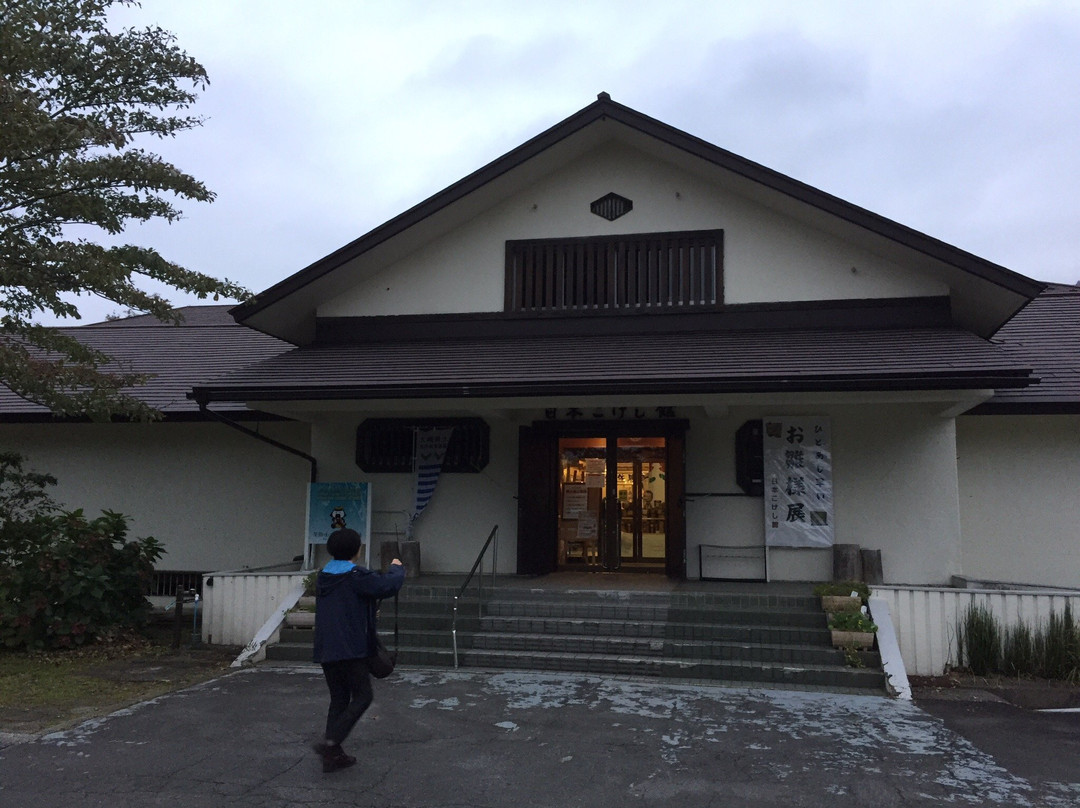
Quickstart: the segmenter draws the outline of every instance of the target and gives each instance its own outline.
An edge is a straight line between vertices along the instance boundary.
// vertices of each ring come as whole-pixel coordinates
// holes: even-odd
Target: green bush
[[[829,621],[829,628],[842,631],[867,632],[876,633],[877,627],[868,616],[860,611],[855,612],[838,612],[831,615]]]
[[[1027,675],[1040,667],[1041,644],[1038,640],[1037,633],[1024,623],[1020,621],[1016,624],[1002,633],[1001,654],[1001,668],[1004,673],[1016,676]]]
[[[129,541],[127,521],[122,514],[106,511],[95,520],[88,520],[81,511],[60,511],[44,493],[44,485],[56,483],[50,477],[22,472],[20,456],[3,453],[0,462],[0,644],[11,648],[44,649],[80,645],[116,630],[144,624],[150,607],[144,595],[152,579],[153,565],[164,553],[158,541],[150,537]]]
[[[37,516],[55,512],[59,510],[46,491],[46,486],[53,486],[57,484],[56,477],[23,469],[25,458],[14,452],[0,452],[0,527],[10,521],[27,521]]]
[[[864,603],[870,598],[870,590],[868,586],[865,582],[853,581],[835,581],[816,585],[813,590],[813,594],[818,597],[827,596],[849,596],[853,591],[857,593]]]
[[[1059,616],[1051,612],[1045,632],[1045,647],[1042,671],[1044,677],[1075,682],[1080,681],[1080,627],[1073,618],[1070,604],[1066,603],[1063,615]]]
[[[959,632],[959,642],[961,665],[966,665],[975,675],[985,675],[1000,670],[1001,650],[1001,630],[996,619],[988,607],[984,605],[970,604],[961,621]]]
[[[1033,628],[1021,621],[1007,629],[1002,629],[986,607],[973,605],[968,608],[958,630],[960,653],[959,664],[977,675],[1002,673],[1013,676],[1034,676],[1080,683],[1080,626],[1072,616],[1071,606],[1067,603],[1063,615],[1051,612],[1047,623]]]

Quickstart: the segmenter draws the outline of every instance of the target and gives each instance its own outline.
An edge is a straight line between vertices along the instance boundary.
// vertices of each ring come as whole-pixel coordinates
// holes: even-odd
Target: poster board
[[[309,488],[307,545],[325,545],[329,536],[333,531],[343,527],[351,528],[360,534],[365,548],[364,565],[370,568],[371,538],[371,484],[364,482],[340,482],[336,483],[310,483]]]
[[[834,541],[832,465],[830,419],[822,416],[763,418],[764,509],[766,545],[778,547],[813,548],[830,548]]]

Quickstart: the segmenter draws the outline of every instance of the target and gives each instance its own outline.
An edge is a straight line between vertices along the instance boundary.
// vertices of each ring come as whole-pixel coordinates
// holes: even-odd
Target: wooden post
[[[417,541],[404,541],[400,543],[401,554],[400,558],[405,567],[406,577],[411,578],[419,577],[420,571],[421,560],[420,543]]]
[[[863,576],[863,580],[870,585],[879,585],[883,584],[883,573],[881,553],[881,549],[874,549],[862,548],[860,553]]]
[[[183,606],[185,595],[184,589],[182,583],[177,583],[176,593],[174,619],[174,628],[173,649],[179,649],[181,644],[181,639],[183,627]]]
[[[859,545],[853,544],[834,544],[833,549],[833,581],[862,581],[861,557]]]
[[[380,552],[380,571],[385,573],[389,569],[391,561],[395,558],[401,558],[401,551],[400,542],[395,540],[386,540],[381,543]]]

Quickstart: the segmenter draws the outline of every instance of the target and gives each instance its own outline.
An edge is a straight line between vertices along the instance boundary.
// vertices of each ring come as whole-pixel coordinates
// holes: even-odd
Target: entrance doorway
[[[667,455],[665,437],[559,437],[558,569],[600,567],[609,571],[619,570],[664,571],[666,555],[666,476]],[[609,503],[610,489],[615,492],[614,501]],[[613,476],[614,486],[607,485]]]
[[[685,422],[545,424],[522,428],[520,442],[518,572],[533,574],[564,570],[643,572],[665,573],[676,578],[685,577],[685,545],[683,503],[683,456]]]

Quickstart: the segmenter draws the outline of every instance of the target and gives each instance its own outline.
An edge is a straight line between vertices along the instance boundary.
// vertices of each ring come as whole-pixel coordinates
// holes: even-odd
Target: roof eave
[[[845,376],[739,377],[691,379],[572,381],[561,380],[550,382],[505,382],[486,384],[419,384],[415,385],[281,386],[198,387],[189,395],[199,402],[253,401],[316,401],[451,398],[471,399],[482,398],[619,395],[654,395],[794,392],[1001,389],[1024,388],[1035,381],[1027,370],[1003,370],[998,372],[849,375]]]

